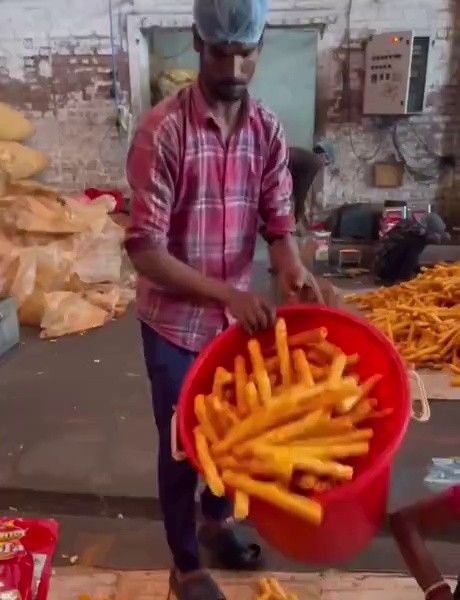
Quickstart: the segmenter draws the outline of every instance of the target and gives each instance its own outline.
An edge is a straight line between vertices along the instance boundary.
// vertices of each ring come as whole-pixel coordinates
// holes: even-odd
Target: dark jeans
[[[189,572],[201,568],[196,532],[195,503],[195,495],[197,484],[197,473],[187,461],[178,462],[173,459],[171,453],[171,420],[175,406],[178,401],[181,386],[187,372],[195,358],[195,354],[172,344],[158,334],[143,322],[141,328],[145,361],[152,389],[152,401],[154,416],[159,435],[158,474],[159,494],[167,540],[173,556],[175,566],[182,572]],[[215,521],[222,521],[230,515],[231,508],[226,498],[216,498],[206,487],[201,496],[202,513],[205,518]]]

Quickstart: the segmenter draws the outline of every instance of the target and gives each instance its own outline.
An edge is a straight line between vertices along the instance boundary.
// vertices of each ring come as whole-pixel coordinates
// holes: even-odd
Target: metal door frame
[[[140,14],[138,15],[127,15],[127,34],[129,69],[131,110],[135,122],[150,106],[149,61],[147,38],[144,34],[145,30],[155,27],[173,28],[182,29],[192,27],[193,19],[191,14],[168,15],[164,14]],[[303,17],[293,11],[291,16],[287,11],[277,11],[270,14],[268,28],[303,28],[307,31],[318,31],[321,39],[328,24],[333,23],[333,19],[326,19],[319,21],[309,18],[307,14]]]

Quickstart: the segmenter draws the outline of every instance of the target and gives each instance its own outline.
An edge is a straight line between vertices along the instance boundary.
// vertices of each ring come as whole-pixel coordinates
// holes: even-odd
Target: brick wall
[[[350,21],[350,43],[348,43],[346,13],[349,0],[271,0],[271,22],[281,23],[285,20],[326,24],[324,35],[319,44],[317,131],[335,142],[338,166],[325,176],[323,197],[326,204],[372,199],[376,201],[397,197],[421,203],[438,198],[444,211],[452,213],[460,175],[455,178],[447,171],[441,173],[427,149],[442,154],[459,153],[459,134],[460,34],[454,31],[460,24],[459,3],[454,0],[353,0]],[[111,93],[112,68],[107,0],[61,0],[3,0],[0,27],[0,98],[10,102],[31,115],[38,128],[32,143],[50,155],[53,167],[46,173],[46,180],[68,189],[77,189],[89,185],[123,185],[123,166],[127,141],[118,135],[115,126],[115,109]],[[430,59],[428,110],[423,116],[401,120],[398,125],[397,140],[413,170],[406,175],[404,189],[389,192],[369,187],[372,159],[384,159],[393,154],[392,128],[361,117],[363,66],[362,41],[373,31],[406,28],[434,38]],[[122,98],[127,100],[129,92],[125,19],[126,13],[159,14],[171,18],[170,3],[165,0],[113,0],[116,55]],[[192,0],[175,0],[174,16],[189,18]],[[421,178],[420,169],[434,176]]]

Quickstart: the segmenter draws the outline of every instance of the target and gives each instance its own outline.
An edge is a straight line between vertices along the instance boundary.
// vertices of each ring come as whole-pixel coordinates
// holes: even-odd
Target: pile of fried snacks
[[[433,268],[422,268],[422,272],[412,281],[381,289],[362,295],[353,294],[344,298],[348,302],[355,303],[366,315],[369,320],[389,337],[407,363],[415,367],[437,369],[447,369],[455,375],[451,385],[460,387],[460,262],[453,264],[440,263]]]
[[[256,594],[253,596],[253,600],[298,600],[298,595],[285,592],[281,586],[278,580],[272,577],[267,578],[262,578],[258,581]]]
[[[310,498],[353,479],[354,469],[346,460],[367,455],[373,435],[372,419],[389,415],[390,409],[378,411],[377,401],[369,395],[382,377],[377,373],[363,382],[351,371],[359,359],[358,355],[347,355],[338,347],[327,340],[328,331],[323,327],[289,336],[285,321],[279,318],[275,327],[276,345],[272,348],[264,348],[266,357],[257,339],[248,341],[248,363],[242,355],[235,356],[233,373],[221,367],[216,370],[212,388],[195,397],[195,414],[199,424],[194,431],[197,454],[207,483],[215,496],[224,496],[226,486],[234,491],[234,517],[245,520],[249,513],[251,497],[261,499],[318,526],[323,518],[321,502]]]

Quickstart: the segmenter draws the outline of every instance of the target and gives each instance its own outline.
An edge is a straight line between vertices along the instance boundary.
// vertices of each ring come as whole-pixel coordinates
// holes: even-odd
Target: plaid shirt
[[[142,250],[164,248],[173,256],[207,276],[227,281],[241,290],[248,289],[260,217],[263,223],[262,233],[266,238],[289,234],[293,229],[290,198],[292,186],[287,166],[287,150],[283,130],[274,115],[249,97],[242,125],[226,144],[222,139],[219,128],[196,83],[157,105],[148,113],[137,132],[128,156],[127,173],[132,192],[131,223],[127,233],[126,247],[131,255]],[[222,306],[201,304],[173,294],[140,275],[137,287],[137,302],[139,318],[165,338],[180,347],[197,353],[228,324],[228,316]]]

